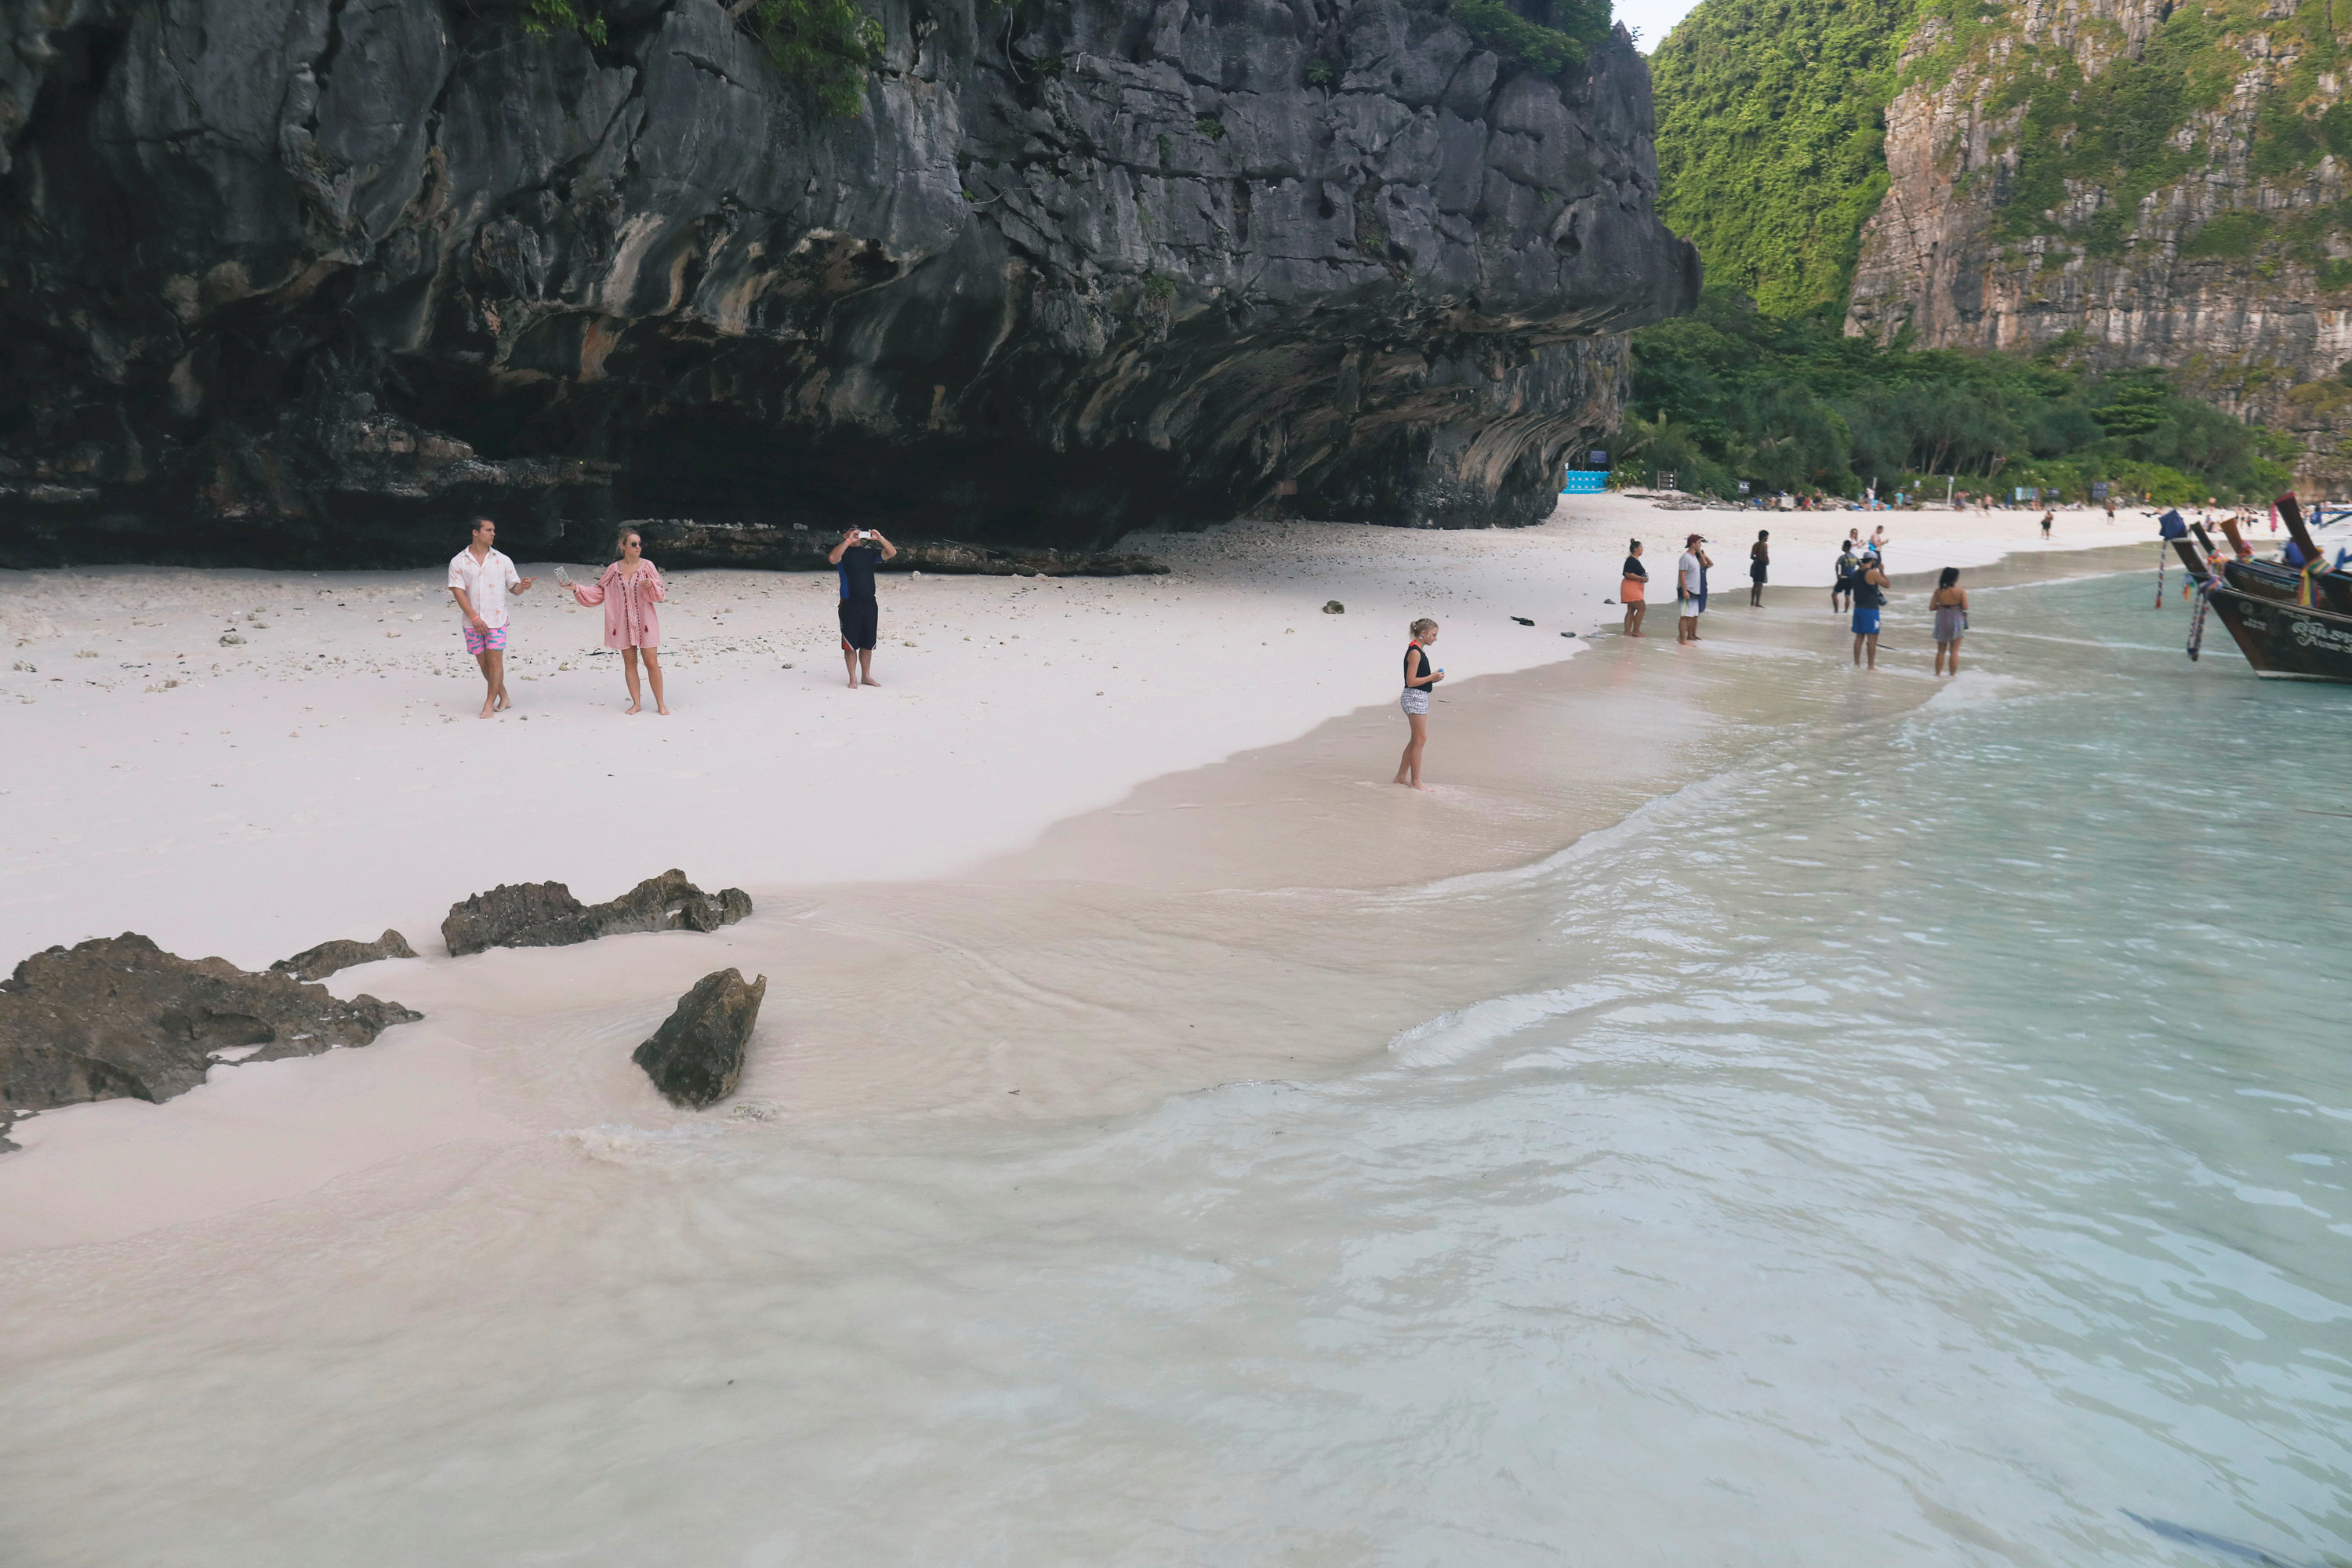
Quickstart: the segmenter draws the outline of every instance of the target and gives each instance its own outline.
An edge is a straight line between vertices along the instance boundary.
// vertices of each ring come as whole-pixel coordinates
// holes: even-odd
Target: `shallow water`
[[[2303,1564],[2352,1554],[2352,1091],[2340,964],[2352,942],[2338,845],[2352,791],[2352,690],[2257,682],[2226,647],[2190,667],[2138,574],[1979,592],[1968,673],[1919,706],[1922,611],[1892,617],[1887,672],[1847,675],[1833,634],[1707,650],[1787,666],[1786,710],[1683,745],[1684,785],[1561,851],[1381,888],[1232,887],[1173,899],[1103,883],[1057,928],[1004,888],[889,894],[937,982],[887,1021],[902,1052],[953,1030],[958,1094],[1009,1095],[991,1072],[1068,1071],[1088,1042],[1112,1061],[1196,1015],[1263,1074],[1298,1047],[1300,1074],[1146,1096],[1115,1114],[1009,1121],[940,1109],[572,1126],[518,1149],[456,1148],[350,1191],[210,1228],[22,1259],[0,1415],[0,1503],[9,1563],[2185,1563],[2231,1561],[2224,1541]],[[643,1017],[614,1007],[540,1028],[548,1100],[604,1072]],[[1584,681],[1640,681],[1672,646],[1597,647]],[[1545,843],[1524,796],[1483,813],[1487,842]],[[986,1038],[1011,1019],[1056,1049],[1002,1057]],[[802,913],[840,939],[879,894]],[[1297,962],[1265,933],[1299,927]]]

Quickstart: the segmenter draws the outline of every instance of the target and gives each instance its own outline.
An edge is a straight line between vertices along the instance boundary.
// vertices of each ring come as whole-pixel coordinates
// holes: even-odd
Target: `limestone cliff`
[[[1416,524],[1522,523],[1548,510],[1561,451],[1615,416],[1626,329],[1688,306],[1696,258],[1656,221],[1648,76],[1621,33],[1556,79],[1479,47],[1437,0],[1081,0],[1054,7],[879,0],[887,47],[853,118],[812,108],[719,0],[609,0],[604,39],[529,31],[506,0],[0,0],[0,561],[131,559],[359,564],[429,560],[452,549],[460,515],[488,509],[510,550],[595,552],[614,516],[883,525],[982,541],[1090,545],[1135,526],[1213,521],[1283,496],[1307,515]]]
[[[2102,366],[2165,366],[2189,393],[2298,438],[2298,482],[2319,494],[2352,491],[2352,205],[2346,201],[2352,165],[2352,23],[2339,46],[2329,5],[2257,0],[2177,7],[2167,0],[2028,0],[2006,8],[1930,5],[1911,23],[1898,89],[1886,111],[1887,195],[1865,229],[1847,318],[1848,331],[1892,341],[1907,330],[1921,346],[2032,349],[2053,344]]]

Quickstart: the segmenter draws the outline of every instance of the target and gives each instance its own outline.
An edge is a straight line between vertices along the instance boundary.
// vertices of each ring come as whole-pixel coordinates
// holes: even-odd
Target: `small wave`
[[[1539,992],[1507,995],[1480,1002],[1444,1014],[1402,1032],[1391,1039],[1389,1048],[1402,1065],[1412,1067],[1441,1066],[1455,1062],[1507,1037],[1561,1016],[1634,995],[1633,988],[1604,983],[1593,983]]]
[[[1642,804],[1615,824],[1591,831],[1550,855],[1526,865],[1494,871],[1469,873],[1391,892],[1386,896],[1402,902],[1442,900],[1461,895],[1499,891],[1542,880],[1571,866],[1655,831],[1661,819],[1678,810],[1715,802],[1747,781],[1744,770],[1730,769],[1695,781]]]
[[[1924,710],[1937,712],[1977,708],[2003,700],[2015,692],[2034,689],[2034,683],[2021,677],[1965,668],[1923,704]]]
[[[719,1129],[711,1123],[690,1123],[666,1129],[648,1129],[627,1124],[604,1123],[584,1128],[563,1130],[551,1135],[573,1145],[583,1156],[599,1163],[635,1166],[670,1157],[685,1144],[716,1135]]]

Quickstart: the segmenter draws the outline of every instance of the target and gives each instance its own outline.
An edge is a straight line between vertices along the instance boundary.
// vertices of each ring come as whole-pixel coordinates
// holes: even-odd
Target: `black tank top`
[[[1417,641],[1409,645],[1403,658],[1403,675],[1406,689],[1427,691],[1427,686],[1415,687],[1412,683],[1416,677],[1427,673],[1428,668],[1424,650]],[[1421,668],[1415,668],[1416,659],[1421,664]]]

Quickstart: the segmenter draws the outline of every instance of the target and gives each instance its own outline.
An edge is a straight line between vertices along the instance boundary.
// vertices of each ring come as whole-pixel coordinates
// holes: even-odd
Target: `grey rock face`
[[[1647,68],[1622,37],[1556,80],[1483,50],[1431,0],[1213,4],[1205,0],[1080,0],[1035,11],[961,0],[878,0],[890,46],[856,119],[812,118],[719,0],[632,0],[606,5],[610,45],[520,32],[512,8],[434,0],[0,0],[0,564],[107,558],[309,564],[414,563],[446,556],[471,510],[499,517],[505,549],[555,553],[628,514],[829,527],[925,519],[971,542],[1095,547],[1134,527],[1223,520],[1280,497],[1300,515],[1423,525],[1526,523],[1549,510],[1559,454],[1615,417],[1627,371],[1622,331],[1689,305],[1697,258],[1657,223]]]
[[[215,957],[191,961],[163,952],[144,936],[129,933],[46,951],[24,961],[0,987],[0,1113],[124,1096],[160,1103],[198,1085],[222,1052],[239,1052],[241,1060],[268,1060],[372,1043],[385,1027],[419,1020],[423,1015],[364,994],[347,1003],[285,975],[247,973]]]
[[[399,931],[388,929],[373,943],[341,938],[323,943],[272,964],[271,973],[288,974],[300,981],[320,981],[342,969],[390,958],[414,958],[417,956]]]
[[[739,888],[707,894],[688,881],[682,871],[674,868],[641,883],[619,898],[603,904],[583,905],[560,882],[503,885],[453,905],[441,928],[449,953],[458,957],[497,947],[561,946],[620,933],[679,930],[708,931],[741,920],[752,911],[749,896]]]
[[[708,975],[682,997],[669,1018],[633,1053],[633,1058],[671,1103],[692,1109],[703,1109],[733,1092],[740,1079],[745,1048],[765,994],[765,975],[747,985],[738,971],[731,968]]]

